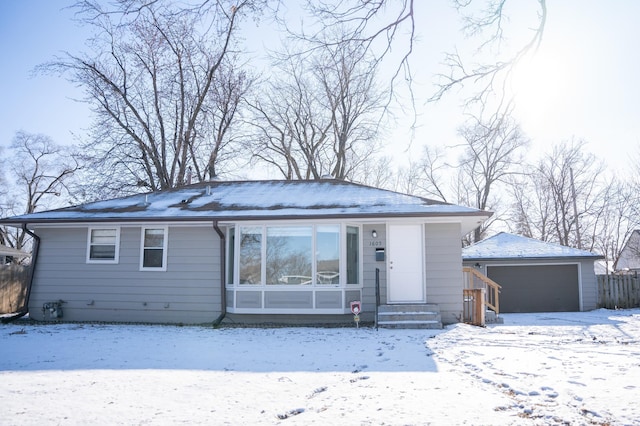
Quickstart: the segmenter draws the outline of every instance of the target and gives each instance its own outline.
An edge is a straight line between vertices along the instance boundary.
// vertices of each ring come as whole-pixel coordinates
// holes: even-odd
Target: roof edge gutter
[[[29,313],[29,304],[32,286],[35,273],[35,269],[38,257],[40,241],[40,237],[28,229],[25,222],[22,226],[22,230],[33,238],[33,244],[30,268],[29,269],[27,288],[24,305],[22,306],[14,316],[3,319],[2,322],[5,323],[18,319]]]
[[[467,258],[463,257],[463,262],[494,262],[517,261],[559,261],[582,260],[600,260],[605,258],[605,256],[599,255],[595,255],[591,256],[572,256],[560,257],[556,256],[546,257],[527,257],[505,258],[493,258],[471,257]]]
[[[424,219],[431,218],[454,218],[471,217],[488,218],[492,216],[494,212],[486,211],[466,211],[464,212],[414,212],[404,213],[400,212],[364,213],[301,214],[269,214],[261,215],[257,214],[245,215],[191,216],[118,217],[113,216],[105,217],[64,218],[56,218],[40,219],[26,218],[22,220],[0,219],[0,225],[19,227],[27,224],[60,225],[70,225],[92,223],[110,223],[114,222],[125,223],[165,222],[169,223],[178,222],[188,223],[193,222],[209,223],[213,219],[216,223],[230,221],[237,222],[246,221],[302,220],[329,219],[341,219],[348,220],[357,219],[420,218]]]
[[[218,327],[226,315],[226,286],[225,282],[226,270],[226,241],[224,233],[218,225],[218,221],[213,221],[213,227],[220,239],[220,249],[221,253],[220,257],[221,261],[221,275],[220,279],[221,293],[221,313],[218,317],[213,323],[213,327]]]

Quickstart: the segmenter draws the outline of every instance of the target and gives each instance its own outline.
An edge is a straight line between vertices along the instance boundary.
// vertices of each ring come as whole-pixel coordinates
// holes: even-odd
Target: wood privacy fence
[[[27,284],[29,267],[20,265],[6,265],[0,267],[0,315],[15,313],[25,307],[28,283]]]
[[[640,277],[629,275],[597,275],[598,287],[598,307],[610,309],[623,309],[640,307]]]

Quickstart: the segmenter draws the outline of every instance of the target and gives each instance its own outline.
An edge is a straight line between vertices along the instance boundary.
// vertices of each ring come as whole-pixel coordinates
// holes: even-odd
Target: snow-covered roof
[[[29,214],[0,220],[6,224],[20,224],[118,221],[265,220],[299,218],[402,217],[459,216],[467,218],[468,226],[473,222],[472,229],[493,213],[338,180],[324,180],[308,181],[239,181],[231,182],[217,181],[207,182],[151,193],[89,203],[77,206]]]
[[[467,247],[462,250],[463,261],[488,260],[544,259],[572,258],[577,259],[583,258],[599,259],[604,257],[588,251],[560,245],[508,233],[502,232],[491,237],[476,243]]]

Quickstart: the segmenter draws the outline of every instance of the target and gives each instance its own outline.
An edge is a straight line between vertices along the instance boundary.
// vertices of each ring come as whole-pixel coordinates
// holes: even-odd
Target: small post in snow
[[[356,324],[357,328],[359,328],[359,323],[360,319],[359,314],[361,311],[361,302],[359,301],[351,301],[350,304],[351,312],[353,313],[354,317],[354,321]]]

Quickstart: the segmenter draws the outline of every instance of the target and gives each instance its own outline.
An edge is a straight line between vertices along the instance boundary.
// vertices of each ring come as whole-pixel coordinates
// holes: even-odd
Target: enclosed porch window
[[[360,234],[358,226],[343,226],[339,224],[284,226],[241,226],[228,229],[227,261],[228,268],[227,281],[228,285],[251,286],[326,286],[355,285],[359,284],[360,255]]]

